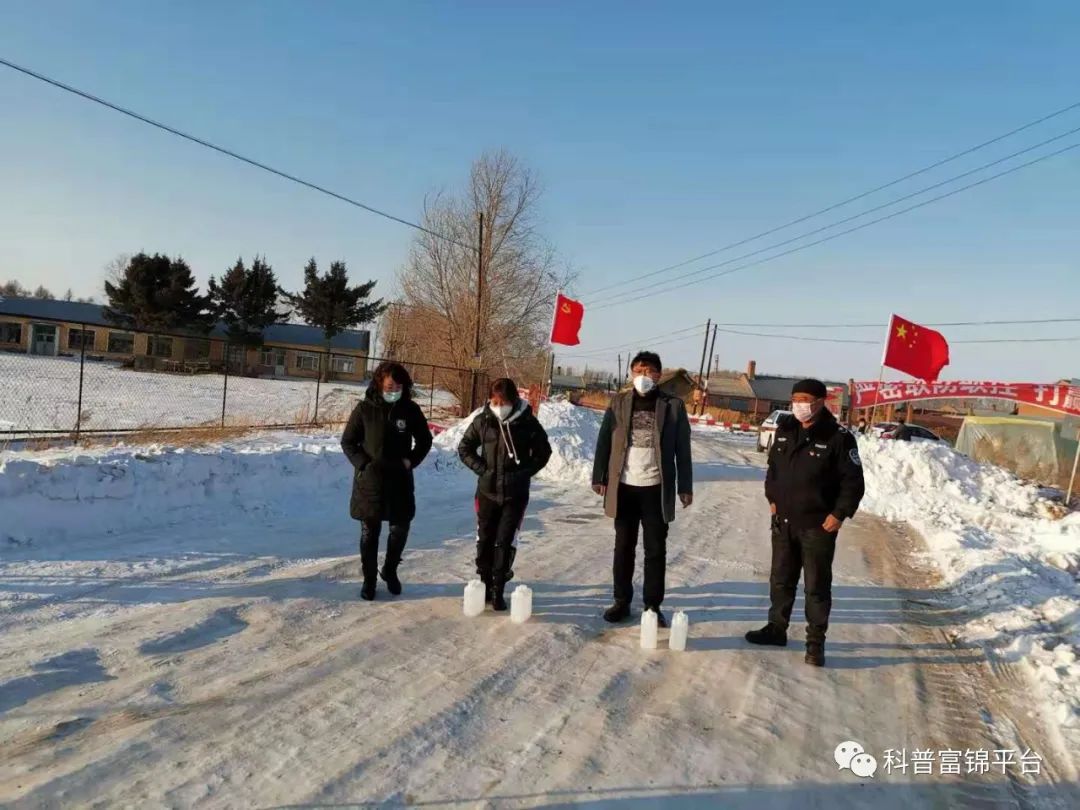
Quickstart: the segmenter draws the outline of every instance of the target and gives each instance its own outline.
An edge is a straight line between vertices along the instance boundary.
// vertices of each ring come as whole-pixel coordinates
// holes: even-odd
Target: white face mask
[[[399,390],[395,391],[383,391],[382,396],[385,402],[392,404],[397,402],[401,399],[402,391]]]
[[[816,414],[818,409],[814,403],[796,402],[792,404],[792,413],[799,421],[805,423],[810,421]]]
[[[514,406],[507,404],[503,405],[489,405],[492,411],[500,421],[505,421],[511,414]]]
[[[651,392],[656,386],[655,381],[650,377],[646,375],[639,375],[634,377],[633,384],[636,391],[643,396]]]

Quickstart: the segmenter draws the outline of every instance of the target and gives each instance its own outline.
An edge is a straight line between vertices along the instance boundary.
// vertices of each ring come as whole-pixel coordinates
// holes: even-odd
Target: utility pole
[[[711,375],[711,370],[707,370],[704,382],[701,405],[698,414],[704,414],[706,406],[706,402],[708,389],[708,382]],[[709,350],[709,355],[715,357],[714,351],[717,334],[717,326],[713,326],[711,344]]]
[[[480,368],[481,346],[481,330],[484,275],[483,277],[484,214],[481,210],[479,214],[478,248],[477,269],[477,303],[472,382],[469,413],[475,410],[477,395],[478,376]]]
[[[622,371],[622,356],[621,352],[618,356],[618,378],[620,382],[621,387],[621,382],[623,378]]]
[[[705,367],[705,363],[707,355],[710,332],[712,328],[711,317],[707,322],[704,339],[703,349],[702,353],[698,379],[698,385],[700,386],[704,376]],[[701,396],[705,396],[703,392]]]

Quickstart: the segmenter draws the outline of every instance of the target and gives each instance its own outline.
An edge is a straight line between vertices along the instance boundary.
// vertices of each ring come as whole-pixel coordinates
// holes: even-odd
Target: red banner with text
[[[854,408],[869,408],[878,405],[940,399],[963,398],[1010,400],[1080,417],[1080,386],[1060,383],[1056,384],[1010,383],[988,381],[886,382],[869,381],[854,383]]]

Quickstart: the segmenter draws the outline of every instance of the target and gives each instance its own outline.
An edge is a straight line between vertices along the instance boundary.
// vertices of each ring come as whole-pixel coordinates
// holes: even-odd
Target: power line
[[[679,268],[743,245],[819,216],[921,175],[1015,135],[1080,107],[1080,100],[1054,112],[924,167],[889,182],[757,234],[740,240],[684,261],[593,290],[589,295],[608,290],[626,283],[644,279]]]
[[[1002,320],[965,321],[951,322],[927,322],[923,325],[930,327],[965,327],[999,325],[1023,325],[1069,323],[1080,323],[1080,317],[1065,318]],[[872,328],[879,329],[888,324],[878,323],[845,324],[805,323],[732,323],[714,321],[714,323],[722,327],[793,328],[825,328],[834,329]]]
[[[804,337],[797,335],[786,335],[744,331],[722,328],[718,327],[718,331],[723,333],[728,334],[769,338],[778,338],[796,340],[803,342],[840,343],[849,344],[880,345],[881,341],[849,339]]]
[[[983,344],[1006,343],[1039,343],[1080,341],[1080,336],[1072,337],[1029,338],[1007,339],[985,339],[954,341],[949,341],[950,345],[955,344]]]
[[[136,112],[7,60],[0,57],[0,64],[23,74],[41,81],[176,136],[224,155],[354,206],[368,212],[427,234],[468,250],[475,251],[477,247],[462,243],[452,238],[319,185],[240,154],[231,150],[177,129]]]
[[[782,329],[800,328],[829,329],[857,329],[866,328],[881,329],[888,324],[880,323],[839,324],[835,323],[769,323],[725,322],[713,321],[714,326],[722,333],[749,336],[785,338],[813,342],[846,343],[869,345],[880,345],[880,341],[866,340],[813,338],[802,336],[742,331],[738,328],[759,328]],[[628,345],[663,345],[697,338],[704,321],[690,327],[646,338],[638,338],[609,346],[577,353],[559,352],[560,356],[579,358],[592,358],[623,349]],[[1080,317],[1063,317],[1038,319],[1005,319],[974,321],[926,322],[922,325],[929,327],[972,327],[1014,325],[1033,325],[1071,323],[1080,323]],[[1007,342],[1058,342],[1075,340],[1072,338],[1032,338],[1028,339],[998,339],[950,341],[950,344]]]
[[[647,338],[632,339],[612,346],[579,353],[557,352],[561,356],[584,358],[604,355],[624,349],[629,345],[648,346],[666,345],[691,339],[696,339],[700,336],[696,333],[705,325],[703,322],[687,329]],[[694,334],[680,334],[685,332]]]
[[[863,340],[832,338],[818,338],[770,333],[753,332],[719,328],[718,331],[729,334],[767,338],[775,338],[807,342],[830,343],[838,344],[883,345],[881,340]],[[1080,336],[1073,337],[1025,338],[953,340],[948,341],[950,345],[1000,343],[1026,343],[1067,342],[1080,341]]]
[[[620,296],[630,295],[663,286],[674,281],[690,278],[767,252],[834,228],[921,195],[1022,155],[1079,132],[1080,126],[1039,143],[994,160],[962,173],[871,208],[782,241],[777,242],[719,263],[679,275],[672,279],[662,280],[621,293]]]
[[[622,300],[618,300],[592,307],[593,311],[613,306],[627,304],[645,298],[650,298],[747,269],[814,247],[894,218],[934,203],[1053,158],[1080,147],[1078,142],[1006,170],[892,213],[800,246],[718,273],[673,286],[659,291],[646,293]]]

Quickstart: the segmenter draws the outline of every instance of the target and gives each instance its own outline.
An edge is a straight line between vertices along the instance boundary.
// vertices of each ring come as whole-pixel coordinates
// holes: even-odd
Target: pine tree
[[[208,300],[198,293],[195,280],[190,268],[182,258],[172,259],[160,254],[139,253],[130,260],[118,285],[106,280],[105,286],[108,302],[105,312],[107,318],[118,325],[153,332],[162,332],[182,329],[206,333],[213,327],[214,319],[207,311]]]
[[[345,261],[333,261],[328,272],[320,276],[314,257],[307,264],[304,271],[305,287],[302,293],[285,294],[288,301],[303,318],[305,322],[322,330],[326,339],[328,352],[334,337],[343,331],[373,321],[387,309],[381,298],[373,302],[368,300],[376,284],[374,280],[355,286],[350,286]],[[328,375],[328,363],[324,363],[323,374]]]
[[[238,259],[235,265],[222,276],[220,283],[211,277],[208,284],[209,300],[214,315],[226,324],[230,341],[247,345],[261,345],[263,332],[266,327],[288,317],[288,311],[278,311],[278,301],[279,289],[275,275],[270,265],[262,258],[256,256],[250,270],[245,267],[242,257]]]

